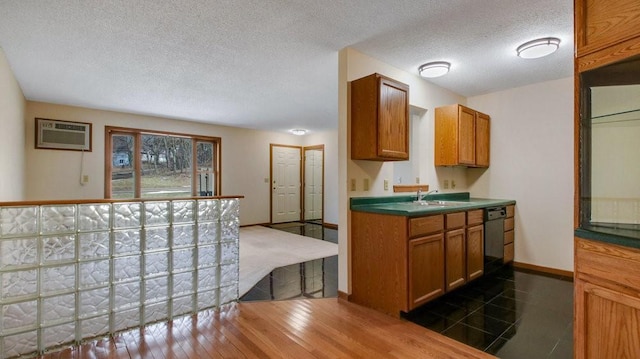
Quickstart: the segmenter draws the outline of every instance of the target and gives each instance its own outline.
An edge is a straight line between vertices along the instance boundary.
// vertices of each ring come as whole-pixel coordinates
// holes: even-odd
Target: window
[[[107,140],[105,153],[110,154],[110,158],[106,161],[105,170],[107,180],[105,182],[105,197],[121,199],[128,198],[166,198],[220,195],[220,137],[207,137],[123,128],[106,127]]]

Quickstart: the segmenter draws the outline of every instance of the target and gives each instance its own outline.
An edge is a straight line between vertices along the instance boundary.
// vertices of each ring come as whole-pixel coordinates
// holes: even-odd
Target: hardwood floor
[[[379,358],[387,357],[402,358],[495,358],[490,355],[409,322],[397,319],[351,303],[333,298],[263,302],[237,303],[226,306],[218,311],[204,311],[195,316],[181,318],[168,323],[160,323],[116,335],[111,338],[90,342],[60,351],[46,354],[42,358],[214,358]]]

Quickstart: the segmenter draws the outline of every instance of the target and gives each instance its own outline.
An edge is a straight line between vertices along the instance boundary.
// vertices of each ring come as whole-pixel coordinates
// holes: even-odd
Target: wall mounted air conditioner
[[[91,151],[92,149],[91,132],[92,128],[90,123],[71,122],[40,118],[36,118],[36,148],[47,149],[59,149],[66,150]]]

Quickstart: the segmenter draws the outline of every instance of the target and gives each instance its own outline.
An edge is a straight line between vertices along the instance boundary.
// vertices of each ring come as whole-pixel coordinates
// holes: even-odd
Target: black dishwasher
[[[490,207],[485,209],[484,236],[485,249],[484,254],[484,270],[485,274],[493,272],[501,267],[502,267],[504,258],[504,220],[506,217],[506,207],[502,206],[500,207]]]

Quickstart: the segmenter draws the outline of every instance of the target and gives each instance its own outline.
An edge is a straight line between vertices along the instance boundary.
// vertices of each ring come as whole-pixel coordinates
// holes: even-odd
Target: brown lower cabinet
[[[466,240],[466,234],[465,230],[466,220],[466,212],[460,212],[456,213],[450,213],[445,215],[446,230],[445,235],[445,257],[446,279],[446,291],[450,291],[465,284],[466,280],[466,252],[465,248]]]
[[[466,242],[467,276],[467,281],[473,280],[483,275],[484,273],[484,228],[483,223],[479,225],[471,226],[467,228]]]
[[[410,299],[409,308],[415,308],[443,294],[444,290],[442,279],[444,275],[444,255],[443,234],[439,233],[424,237],[413,239],[409,241],[409,297]]]
[[[445,261],[446,265],[446,290],[450,291],[465,284],[466,280],[466,272],[465,231],[464,228],[446,232],[445,237],[445,241],[446,257]]]
[[[640,250],[606,243],[575,238],[575,298],[574,358],[640,358]]]
[[[504,257],[503,262],[506,264],[514,261],[514,237],[515,209],[515,205],[510,205],[506,207],[507,216],[504,222]]]
[[[484,254],[483,240],[482,210],[432,215],[412,218],[401,216],[351,211],[351,293],[348,300],[394,316],[399,316],[401,312],[407,312],[420,306],[465,283],[482,275]],[[467,228],[467,217],[472,218],[473,226]]]

